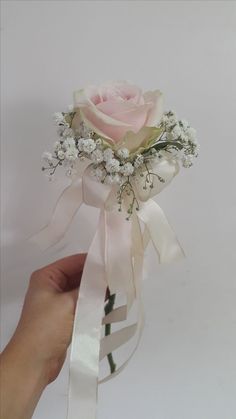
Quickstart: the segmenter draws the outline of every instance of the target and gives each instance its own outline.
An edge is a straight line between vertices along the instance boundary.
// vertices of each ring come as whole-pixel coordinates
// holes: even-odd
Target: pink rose
[[[121,81],[116,82],[109,82],[98,87],[94,86],[89,86],[82,90],[76,91],[74,95],[74,102],[75,110],[79,110],[80,117],[99,135],[111,140],[116,143],[120,142],[128,131],[137,133],[144,127],[153,127],[159,123],[163,112],[163,101],[162,94],[159,90],[142,93],[140,88],[127,82]]]

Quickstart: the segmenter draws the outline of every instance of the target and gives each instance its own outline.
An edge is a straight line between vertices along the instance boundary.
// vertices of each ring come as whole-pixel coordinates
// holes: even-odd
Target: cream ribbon
[[[56,243],[62,238],[82,203],[95,207],[100,208],[100,215],[96,232],[88,251],[81,282],[75,315],[70,358],[70,370],[68,408],[67,419],[95,419],[97,406],[97,388],[98,384],[106,381],[120,373],[130,360],[137,347],[140,340],[144,324],[144,317],[141,296],[141,284],[144,253],[147,243],[151,240],[159,256],[160,263],[170,262],[184,256],[183,251],[161,208],[151,198],[159,193],[173,178],[178,172],[178,166],[173,160],[163,159],[152,170],[165,179],[165,183],[161,183],[156,176],[152,177],[154,188],[148,192],[143,188],[145,178],[137,176],[133,181],[133,188],[141,203],[139,211],[133,213],[131,219],[128,223],[123,214],[118,212],[116,206],[116,190],[109,185],[97,182],[90,174],[91,166],[87,166],[81,176],[75,176],[70,186],[65,189],[58,201],[49,224],[31,239],[44,249]],[[99,361],[135,337],[131,353],[115,373],[106,376],[99,380]],[[130,309],[135,302],[137,310],[137,321],[133,324],[122,328],[105,337],[101,337],[103,324],[127,321]],[[107,286],[112,294],[122,293],[126,298],[126,304],[116,308],[105,317],[104,312],[104,304]],[[140,227],[144,223],[144,233]]]

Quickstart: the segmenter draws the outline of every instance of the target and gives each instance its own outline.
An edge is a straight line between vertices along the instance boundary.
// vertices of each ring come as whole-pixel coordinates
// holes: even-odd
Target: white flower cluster
[[[56,125],[60,126],[58,125],[64,125],[66,123],[64,117],[64,113],[59,112],[55,112],[57,113],[54,113],[53,118],[56,124]]]
[[[129,150],[125,148],[121,148],[115,151],[108,147],[104,149],[102,142],[98,141],[94,146],[98,147],[91,151],[91,159],[96,167],[94,167],[92,174],[100,181],[110,184],[116,184],[120,185],[125,179],[133,174],[135,167],[136,166],[127,160],[129,157]]]
[[[164,129],[164,132],[166,136],[165,143],[166,141],[166,150],[170,153],[172,157],[182,162],[183,167],[188,168],[192,166],[194,158],[198,156],[199,146],[196,137],[196,130],[190,126],[186,120],[178,120],[177,116],[175,112],[170,111],[165,113],[162,118],[161,125]]]
[[[153,159],[160,158],[167,152],[175,159],[182,162],[184,167],[190,167],[193,162],[193,158],[197,156],[198,150],[198,145],[196,139],[196,131],[184,120],[178,120],[177,115],[171,111],[164,113],[159,127],[162,131],[161,135],[157,138],[141,152],[131,154],[127,148],[123,147],[118,149],[109,145],[105,140],[101,138],[82,122],[75,130],[72,127],[72,123],[75,113],[72,106],[67,113],[55,113],[54,118],[57,128],[59,138],[54,144],[53,153],[47,152],[43,153],[43,160],[45,165],[42,169],[48,172],[52,176],[58,166],[62,166],[66,167],[68,175],[71,175],[75,169],[75,163],[80,159],[87,159],[91,160],[91,174],[100,182],[112,185],[117,185],[118,189],[118,198],[119,210],[121,210],[122,203],[125,194],[131,197],[131,204],[127,211],[129,220],[134,208],[139,209],[139,204],[132,186],[132,178],[138,172],[140,176],[145,176],[145,190],[148,186],[152,188],[153,184],[150,180],[151,167]],[[156,175],[160,182],[166,181],[157,174]]]
[[[121,148],[115,151],[108,147],[103,152],[98,149],[93,152],[92,156],[92,160],[98,163],[103,163],[103,168],[105,171],[99,168],[94,172],[96,177],[102,178],[105,172],[104,182],[113,183],[121,184],[123,179],[130,176],[134,173],[135,167],[138,167],[143,162],[141,154],[132,162],[128,161],[130,154],[128,148]],[[96,153],[95,160],[94,159],[94,153]]]
[[[49,173],[51,176],[54,174],[57,167],[62,165],[67,168],[67,174],[70,175],[72,174],[74,164],[78,157],[78,151],[76,142],[74,132],[67,121],[65,117],[67,114],[57,112],[54,115],[54,120],[58,128],[58,134],[60,139],[55,142],[53,149],[54,153],[45,152],[42,157],[43,161],[49,166],[41,169],[45,170],[49,169]]]
[[[71,128],[74,113],[72,108],[70,113],[61,113],[58,112],[54,114],[54,119],[58,129],[57,131],[60,139],[54,143],[54,153],[43,152],[43,160],[49,167],[43,167],[43,171],[49,169],[52,176],[58,166],[64,166],[68,168],[73,169],[74,162],[79,158],[87,158],[91,160],[93,164],[93,175],[100,181],[110,184],[116,184],[120,185],[124,179],[132,175],[135,169],[141,165],[143,161],[142,155],[138,155],[134,162],[128,161],[130,153],[128,149],[123,147],[117,150],[114,150],[103,143],[102,139],[95,137],[92,131],[82,122],[76,132]]]
[[[96,144],[94,140],[90,138],[80,138],[78,141],[78,149],[80,152],[84,152],[84,153],[89,155],[90,154],[96,149]]]

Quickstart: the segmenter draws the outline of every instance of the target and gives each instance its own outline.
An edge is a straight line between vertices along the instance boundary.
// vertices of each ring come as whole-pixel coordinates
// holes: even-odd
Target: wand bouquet
[[[179,171],[180,166],[190,168],[198,154],[198,145],[195,131],[186,120],[179,119],[174,111],[163,111],[163,95],[159,90],[143,93],[140,88],[129,83],[121,81],[107,83],[98,87],[91,86],[75,92],[73,106],[66,112],[55,113],[58,136],[52,151],[43,153],[43,171],[52,179],[58,167],[64,167],[67,175],[71,178],[71,183],[63,192],[58,201],[51,220],[33,239],[43,248],[52,245],[61,239],[82,203],[99,208],[100,214],[96,232],[89,248],[81,283],[75,317],[71,351],[68,414],[68,419],[95,419],[97,402],[97,383],[106,381],[120,372],[128,362],[136,348],[141,336],[144,320],[140,287],[142,277],[144,252],[150,240],[153,244],[161,263],[170,262],[183,256],[183,251],[162,210],[152,198],[157,195],[169,184]],[[117,366],[112,353],[131,339],[134,348],[122,365]],[[108,358],[110,372],[99,380],[99,363],[104,357]],[[126,325],[131,307],[136,304],[137,310],[137,319],[135,323]],[[121,294],[125,299],[125,304],[117,305],[116,296]],[[120,328],[112,332],[112,323],[121,324]]]

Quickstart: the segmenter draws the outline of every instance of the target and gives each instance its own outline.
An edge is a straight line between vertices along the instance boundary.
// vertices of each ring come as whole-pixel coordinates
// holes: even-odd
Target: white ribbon
[[[96,419],[97,389],[99,373],[99,361],[136,336],[132,352],[125,361],[113,374],[109,374],[98,382],[102,383],[119,374],[130,360],[139,343],[144,323],[144,319],[140,289],[142,276],[144,252],[150,238],[159,256],[160,263],[173,261],[183,256],[183,252],[173,231],[160,207],[150,197],[156,195],[173,179],[178,172],[178,165],[172,160],[163,159],[152,170],[165,179],[165,184],[161,183],[157,177],[153,175],[154,188],[148,193],[143,188],[144,178],[134,178],[133,186],[141,203],[139,211],[134,212],[129,222],[117,211],[115,190],[111,186],[99,183],[90,174],[90,165],[85,169],[81,177],[76,177],[69,187],[65,189],[58,201],[50,223],[35,236],[31,240],[38,243],[41,248],[46,248],[61,239],[82,203],[100,208],[100,215],[96,232],[88,252],[82,277],[75,315],[71,347],[68,410],[67,419]],[[126,320],[134,300],[137,304],[137,322],[129,326],[124,327],[106,337],[102,337],[102,325],[110,323],[121,322]],[[122,293],[126,298],[126,304],[115,308],[109,315],[104,316],[104,303],[107,287],[111,294]],[[141,231],[141,222],[145,225],[144,232]]]

